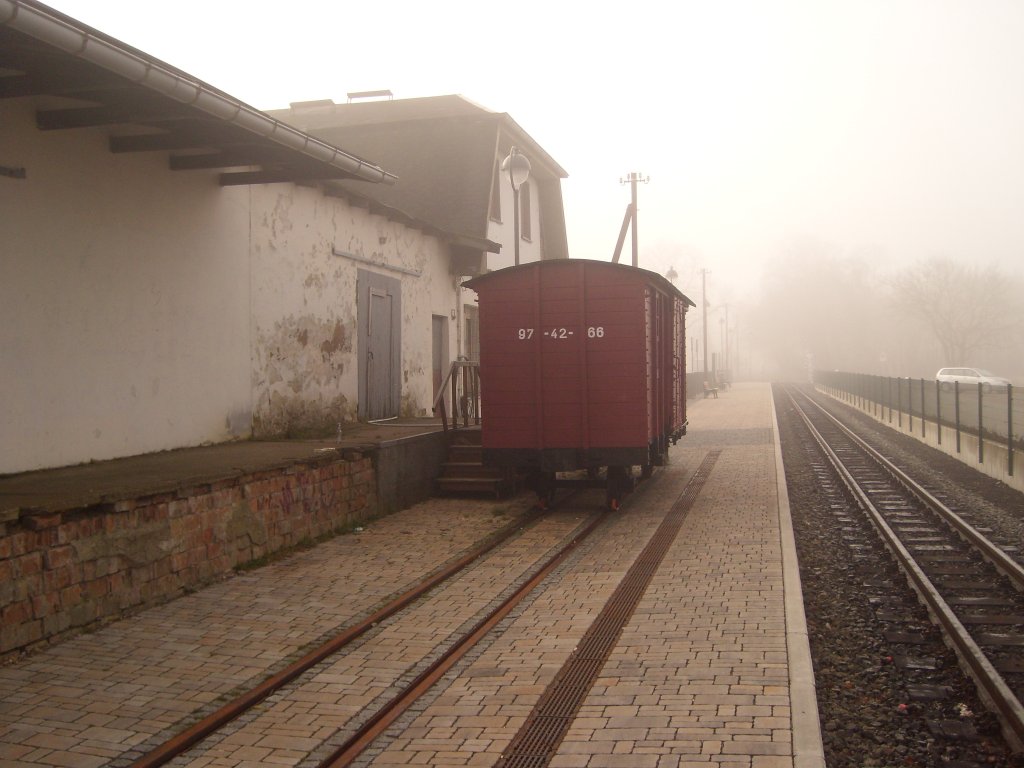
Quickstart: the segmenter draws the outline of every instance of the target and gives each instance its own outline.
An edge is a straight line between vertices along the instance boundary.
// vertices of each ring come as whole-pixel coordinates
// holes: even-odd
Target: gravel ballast
[[[786,395],[776,385],[775,400],[801,574],[826,761],[829,768],[876,766],[1024,766],[1024,760],[1009,749],[993,716],[989,714],[925,611],[859,510],[822,480],[817,451],[803,436],[805,430]],[[1020,541],[1024,496],[980,474],[968,466],[881,425],[830,398],[816,396],[822,402],[902,468],[920,479],[926,472],[928,487],[962,508],[971,509],[998,539]]]

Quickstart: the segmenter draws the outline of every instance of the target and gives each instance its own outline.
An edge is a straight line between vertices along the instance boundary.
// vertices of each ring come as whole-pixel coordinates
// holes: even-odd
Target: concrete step
[[[505,476],[498,470],[485,466],[478,462],[454,461],[449,461],[442,464],[442,477],[459,478],[457,477],[489,478],[500,479]]]
[[[448,457],[450,461],[465,463],[482,463],[482,448],[478,446],[449,446]]]
[[[512,491],[512,483],[502,478],[439,477],[437,482],[440,489],[444,492],[463,492],[492,494],[499,497]]]
[[[469,428],[465,429],[459,429],[452,432],[449,444],[453,447],[467,445],[480,446],[482,442],[482,431],[478,428]]]

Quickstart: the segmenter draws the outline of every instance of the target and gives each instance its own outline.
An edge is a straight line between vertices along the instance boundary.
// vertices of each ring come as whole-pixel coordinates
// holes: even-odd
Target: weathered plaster
[[[255,189],[253,242],[253,346],[254,432],[260,436],[333,433],[340,421],[355,420],[358,408],[357,276],[359,269],[378,269],[334,254],[334,249],[414,272],[419,276],[380,268],[380,272],[400,280],[403,312],[401,332],[401,407],[403,415],[429,415],[433,399],[431,369],[431,314],[448,315],[455,306],[454,282],[448,272],[449,256],[446,247],[435,238],[312,189],[282,185]],[[448,348],[455,349],[453,328]]]
[[[0,473],[18,472],[247,437],[250,408],[248,189],[219,187],[214,173],[169,172],[165,155],[150,153],[111,154],[105,129],[39,132],[30,99],[0,100],[0,140],[7,162],[27,168],[25,180],[0,179],[0,206],[4,222],[3,256],[0,260],[0,401]]]
[[[253,386],[259,394],[253,432],[258,436],[290,436],[295,437],[332,434],[339,422],[355,420],[355,405],[341,390],[340,383],[345,373],[345,366],[352,361],[351,333],[338,318],[323,320],[307,314],[297,318],[289,316],[275,322],[271,329],[258,329],[255,343],[256,363]]]
[[[447,248],[439,239],[311,188],[285,184],[221,188],[214,172],[171,173],[164,153],[111,154],[104,130],[38,132],[30,100],[0,100],[0,140],[10,164],[27,168],[26,179],[0,179],[0,209],[5,213],[4,256],[0,261],[0,400],[0,474],[23,471],[256,436],[330,434],[358,414],[357,270],[376,269],[332,254],[335,248],[419,274],[380,270],[401,282],[401,408],[404,415],[429,415],[432,402],[431,315],[449,316],[457,303]],[[448,349],[458,354],[455,322],[449,325]]]

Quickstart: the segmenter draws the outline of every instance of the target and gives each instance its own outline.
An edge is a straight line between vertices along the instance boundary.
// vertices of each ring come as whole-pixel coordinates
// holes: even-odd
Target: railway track
[[[571,554],[609,520],[629,511],[609,515],[600,503],[601,490],[573,490],[523,528],[510,532],[459,559],[267,680],[242,693],[181,733],[153,747],[129,765],[135,768],[231,761],[239,745],[255,741],[247,730],[263,739],[280,725],[280,711],[304,708],[310,713],[303,725],[283,728],[306,755],[302,764],[333,768],[372,761],[382,736],[399,723],[401,717],[541,584],[546,583]],[[595,622],[599,649],[607,653],[661,560],[716,459],[717,452],[704,463],[641,553],[629,556],[634,564]],[[557,676],[544,700],[558,703],[560,731],[548,728],[538,741],[537,725],[551,726],[550,712],[531,717],[503,759],[508,765],[545,765],[572,721],[586,688],[580,686],[586,676],[573,663],[594,678],[601,667],[585,637],[578,653],[571,653],[564,675]],[[322,694],[325,685],[332,688],[330,702]],[[537,748],[546,754],[538,764]]]
[[[335,706],[327,705],[308,729],[309,739],[301,739],[317,766],[335,768],[351,764],[413,704],[538,586],[608,519],[596,490],[578,489],[559,497],[544,513],[535,512],[526,526],[511,528],[413,586],[381,608],[251,688],[244,691],[169,739],[148,747],[144,754],[126,765],[137,768],[190,764],[193,759],[216,759],[222,746],[229,751],[248,725],[265,732],[281,702],[308,700],[327,681],[372,679],[372,684],[352,693],[339,694]],[[437,626],[438,614],[446,614]]]
[[[230,700],[180,732],[147,750],[143,756],[130,763],[131,768],[158,768],[184,755],[207,739],[223,731],[227,726],[253,710],[270,697],[297,684],[299,680],[344,651],[387,620],[400,615],[428,593],[452,581],[480,560],[499,551],[513,541],[523,536],[526,529],[534,529],[548,511],[536,509],[522,525],[509,527],[410,587],[373,612],[346,628],[259,683],[233,696]],[[593,512],[579,531],[569,532],[568,541],[554,557],[562,556],[588,536],[602,517]],[[580,493],[573,491],[558,499],[553,508],[564,507],[573,503]]]
[[[934,624],[941,628],[947,644],[955,650],[961,665],[977,686],[981,698],[999,718],[1005,738],[1017,750],[1024,750],[1024,709],[1020,701],[1024,690],[1024,568],[1003,548],[989,541],[985,531],[975,527],[907,475],[807,396],[790,388],[787,393],[830,469],[820,471],[819,482],[841,484],[845,494],[862,510],[926,607]]]

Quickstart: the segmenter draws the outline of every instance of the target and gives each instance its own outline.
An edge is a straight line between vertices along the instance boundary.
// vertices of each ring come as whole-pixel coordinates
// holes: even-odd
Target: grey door
[[[400,281],[360,269],[358,283],[358,299],[360,364],[359,409],[360,419],[369,421],[394,418],[399,415],[400,390]]]

